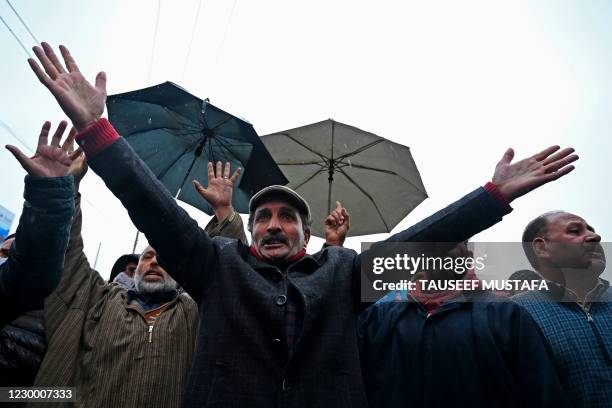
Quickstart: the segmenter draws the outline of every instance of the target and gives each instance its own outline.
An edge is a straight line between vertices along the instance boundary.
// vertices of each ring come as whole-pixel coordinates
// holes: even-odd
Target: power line
[[[161,0],[158,0],[158,4],[156,20],[154,31],[153,43],[152,45],[151,56],[148,75],[148,80],[146,81],[150,82],[151,78],[152,71],[154,58],[154,54],[156,42],[158,28],[159,22],[161,4]]]
[[[40,43],[34,35],[33,33],[22,18],[21,17],[20,15],[13,6],[10,2],[9,0],[6,0],[6,2],[18,18],[22,24],[23,25],[34,40],[36,44],[40,44]]]
[[[0,121],[0,125],[27,150],[30,154],[34,152],[34,150],[29,146],[27,142],[26,142],[15,133],[6,123],[1,120]]]
[[[1,15],[0,18],[0,19],[2,22],[13,36],[30,59],[31,58],[32,58],[31,54],[29,52],[21,41],[16,35],[10,27],[2,17]]]
[[[199,19],[199,16],[202,3],[202,0],[199,0],[198,6],[192,30],[191,37],[188,49],[187,55],[185,61],[183,70],[181,78],[181,82],[184,78],[191,51],[197,26],[197,23]]]
[[[218,64],[221,55],[222,49],[224,45],[229,29],[229,28],[236,5],[238,0],[234,0],[230,14],[227,21],[223,37],[218,50],[216,61]]]

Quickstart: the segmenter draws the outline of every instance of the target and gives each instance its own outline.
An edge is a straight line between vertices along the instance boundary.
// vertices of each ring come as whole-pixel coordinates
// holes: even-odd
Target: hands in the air
[[[197,191],[205,200],[209,202],[215,212],[219,223],[232,213],[232,192],[233,186],[241,172],[241,167],[237,168],[230,177],[230,164],[228,161],[224,167],[220,161],[216,165],[216,174],[212,163],[208,162],[208,185],[205,189],[197,180],[192,180]]]
[[[344,242],[350,226],[350,215],[338,200],[335,208],[324,221],[324,228],[326,243],[327,245],[336,246],[342,246]]]
[[[37,148],[35,153],[30,159],[18,148],[10,144],[5,147],[12,153],[29,175],[39,177],[60,177],[70,175],[80,175],[81,179],[86,170],[82,170],[82,165],[77,164],[84,158],[81,150],[73,151],[73,144],[76,133],[75,129],[71,130],[63,144],[59,145],[67,125],[66,121],[61,122],[53,135],[50,144],[48,141],[48,137],[51,127],[51,123],[47,121],[43,125],[39,136]],[[78,169],[82,174],[77,171]]]
[[[574,166],[569,164],[580,158],[574,152],[574,148],[566,148],[561,151],[559,146],[552,146],[532,156],[515,163],[511,164],[514,154],[514,150],[510,148],[505,152],[503,157],[497,165],[494,173],[492,181],[506,198],[511,201],[549,182],[566,175],[574,170]]]
[[[106,74],[102,72],[98,73],[95,80],[95,87],[88,82],[81,73],[74,59],[67,48],[61,44],[59,48],[65,64],[65,68],[59,60],[49,43],[43,42],[42,47],[34,46],[33,51],[42,65],[44,71],[34,59],[27,59],[30,66],[38,78],[49,90],[56,99],[62,109],[79,132],[97,121],[103,113],[106,99]]]

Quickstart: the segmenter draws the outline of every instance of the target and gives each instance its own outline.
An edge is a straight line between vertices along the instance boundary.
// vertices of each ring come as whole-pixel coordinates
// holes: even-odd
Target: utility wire
[[[40,44],[40,43],[34,35],[33,33],[22,18],[10,2],[9,0],[6,0],[6,2],[23,25],[34,40],[36,44]]]
[[[26,48],[24,45],[10,27],[2,17],[1,15],[0,18],[0,19],[2,22],[13,36],[30,59],[32,57],[30,53]]]
[[[188,49],[187,55],[185,61],[183,70],[181,78],[181,81],[183,81],[186,71],[191,51],[194,39],[197,26],[197,23],[199,19],[199,16],[202,3],[202,0],[199,0],[198,6],[192,30],[191,37]]]
[[[225,43],[229,28],[235,8],[238,0],[234,0],[230,14],[228,18],[224,32],[224,34],[217,53],[216,63],[218,64],[218,63],[220,59],[222,50]]]
[[[4,121],[0,120],[0,125],[27,150],[30,154],[34,152],[34,150],[30,147],[28,143],[26,142],[15,133]]]
[[[153,42],[151,52],[151,56],[148,75],[148,80],[146,81],[150,82],[151,78],[154,59],[154,55],[156,42],[157,35],[159,23],[160,13],[161,4],[161,0],[158,0],[158,4],[156,20],[154,31]]]

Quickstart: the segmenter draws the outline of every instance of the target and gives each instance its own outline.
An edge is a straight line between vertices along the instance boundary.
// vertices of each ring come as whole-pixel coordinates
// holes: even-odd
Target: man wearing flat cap
[[[291,189],[281,186],[270,186],[252,196],[248,224],[252,241],[249,247],[239,241],[220,237],[212,238],[184,211],[106,119],[101,119],[106,96],[106,74],[100,72],[94,86],[84,78],[66,47],[60,47],[65,67],[48,44],[33,49],[45,70],[31,58],[30,65],[39,79],[50,91],[78,130],[77,141],[85,152],[90,166],[121,201],[135,225],[157,251],[159,262],[199,305],[200,327],[197,347],[183,402],[184,406],[267,408],[274,407],[367,407],[361,374],[356,333],[356,315],[367,306],[360,298],[361,258],[355,251],[336,246],[327,247],[313,255],[305,254],[310,234],[310,212],[307,202]],[[514,152],[509,148],[497,166],[492,181],[411,228],[389,237],[388,241],[427,241],[460,242],[496,223],[511,210],[509,202],[546,183],[569,173],[574,168],[568,164],[577,159],[572,150],[554,146],[522,161],[512,163]],[[347,217],[341,212],[332,228],[341,228]]]

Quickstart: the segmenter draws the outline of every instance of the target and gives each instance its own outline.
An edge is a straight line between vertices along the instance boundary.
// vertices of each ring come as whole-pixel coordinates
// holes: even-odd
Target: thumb
[[[11,145],[5,145],[6,149],[9,150],[27,172],[30,173],[31,169],[31,165],[30,164],[29,159],[20,149],[15,146]]]
[[[342,209],[342,205],[340,201],[336,201],[336,206],[335,210],[339,212],[341,212]]]
[[[500,162],[503,163],[510,164],[514,157],[514,151],[512,148],[508,148],[505,152]]]
[[[196,190],[201,193],[204,191],[205,191],[205,189],[198,181],[194,179],[193,182],[193,184]]]
[[[107,80],[106,75],[104,71],[100,71],[97,75],[95,79],[95,87],[99,89],[104,91],[105,95],[106,93],[106,82]]]

